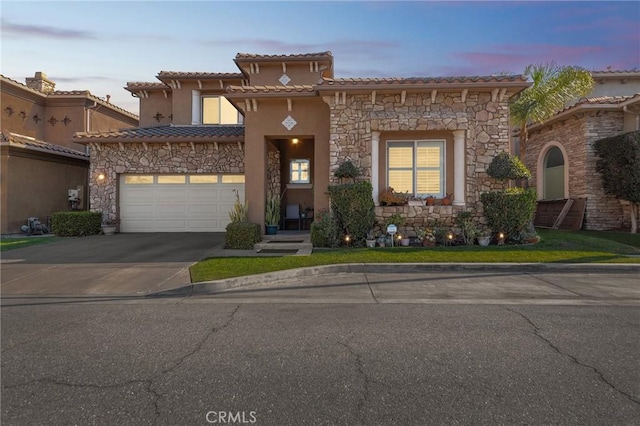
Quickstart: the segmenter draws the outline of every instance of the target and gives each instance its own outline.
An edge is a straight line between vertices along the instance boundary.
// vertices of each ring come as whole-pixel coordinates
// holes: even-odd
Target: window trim
[[[296,159],[291,159],[289,162],[289,184],[311,184],[311,163],[310,159],[302,159],[298,158]],[[293,165],[296,164],[306,164],[308,165],[307,170],[307,179],[293,179],[293,172],[294,174]],[[297,171],[300,172],[301,170]]]
[[[413,180],[412,184],[413,192],[412,196],[417,197],[425,197],[429,195],[439,198],[444,197],[446,192],[446,161],[447,155],[446,150],[447,144],[445,139],[414,139],[410,140],[392,139],[386,141],[386,163],[385,167],[386,181],[386,187],[390,186],[389,181],[390,181],[389,174],[390,170],[411,170]],[[440,153],[439,165],[438,169],[440,173],[440,193],[417,193],[417,170],[433,170],[436,168],[430,167],[417,167],[416,160],[416,151],[420,143],[429,146],[438,146],[441,148]],[[410,146],[412,149],[412,164],[411,168],[391,168],[389,164],[389,151],[394,145],[401,147],[406,147]]]

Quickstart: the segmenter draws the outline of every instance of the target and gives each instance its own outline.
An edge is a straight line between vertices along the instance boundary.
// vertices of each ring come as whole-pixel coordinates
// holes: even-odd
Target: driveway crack
[[[574,356],[562,350],[541,334],[541,329],[529,318],[525,314],[507,307],[505,309],[513,313],[518,315],[526,321],[533,329],[533,333],[536,337],[544,342],[557,353],[568,358],[577,365],[593,371],[600,380],[616,392],[622,395],[634,403],[640,405],[640,401],[636,399],[630,394],[618,388],[604,376],[604,374],[595,367],[591,365],[584,363]]]
[[[358,375],[362,378],[363,384],[363,389],[362,396],[359,402],[357,407],[358,415],[358,419],[357,424],[364,424],[364,411],[365,405],[369,404],[370,390],[370,386],[373,382],[366,373],[364,367],[363,363],[362,356],[355,352],[352,347],[342,342],[338,342],[338,344],[346,348],[349,353],[355,360],[355,364]]]

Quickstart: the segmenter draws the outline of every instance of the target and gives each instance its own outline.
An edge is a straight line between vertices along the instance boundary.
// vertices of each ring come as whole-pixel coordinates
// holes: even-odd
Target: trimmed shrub
[[[331,208],[342,234],[350,236],[354,246],[364,246],[367,234],[371,230],[375,223],[375,207],[372,195],[372,186],[369,181],[338,185],[333,185],[329,187],[329,195],[331,204]]]
[[[334,176],[340,179],[352,179],[354,182],[357,177],[361,175],[361,170],[356,167],[350,160],[346,160],[348,161],[343,162],[334,173]]]
[[[95,235],[101,233],[102,214],[99,212],[77,211],[71,212],[56,212],[52,214],[51,221],[52,231],[55,235],[64,237],[71,236],[80,236]]]
[[[328,247],[333,248],[338,247],[340,243],[339,227],[335,218],[328,212],[324,211],[319,213],[317,218],[311,225],[311,242],[314,247]]]
[[[640,131],[636,131],[601,139],[595,142],[594,147],[598,158],[596,164],[596,170],[601,174],[602,178],[603,187],[606,193],[635,203],[640,203]]]
[[[511,180],[524,179],[526,180],[531,178],[531,173],[518,157],[513,156],[508,153],[503,151],[493,158],[487,170],[487,174],[491,177],[502,181]]]
[[[507,240],[516,241],[532,222],[537,203],[536,193],[534,189],[511,188],[504,191],[485,192],[479,196],[484,207],[484,213],[489,227],[497,232],[501,231],[505,233]]]
[[[225,244],[225,248],[230,249],[252,250],[254,245],[255,244],[261,241],[261,232],[259,224],[248,222],[231,222],[226,226]]]

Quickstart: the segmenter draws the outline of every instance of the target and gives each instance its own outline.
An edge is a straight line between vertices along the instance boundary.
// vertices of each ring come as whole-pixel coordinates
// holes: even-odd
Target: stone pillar
[[[375,206],[379,205],[379,148],[380,132],[373,131],[371,134],[371,182],[373,189],[373,198]]]
[[[201,103],[200,91],[196,90],[192,90],[192,117],[191,124],[194,125],[202,124],[202,120]]]
[[[465,163],[465,130],[453,130],[454,140],[454,194],[453,205],[460,206],[465,206],[465,176],[466,172]]]

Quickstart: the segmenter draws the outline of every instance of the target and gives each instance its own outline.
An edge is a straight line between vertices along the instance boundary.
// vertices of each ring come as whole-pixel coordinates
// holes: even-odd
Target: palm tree
[[[532,64],[527,66],[524,72],[525,76],[532,80],[533,84],[522,92],[518,98],[510,106],[511,123],[520,128],[520,157],[524,162],[528,139],[527,128],[528,124],[542,123],[548,120],[556,113],[565,107],[569,101],[585,96],[593,89],[594,81],[589,71],[580,67],[572,66],[559,66],[554,62],[544,64]]]

